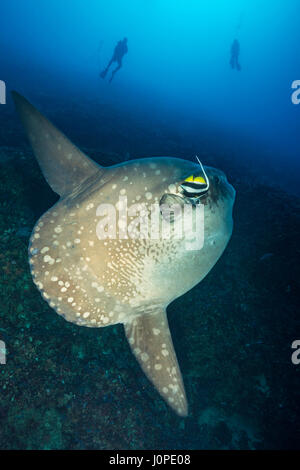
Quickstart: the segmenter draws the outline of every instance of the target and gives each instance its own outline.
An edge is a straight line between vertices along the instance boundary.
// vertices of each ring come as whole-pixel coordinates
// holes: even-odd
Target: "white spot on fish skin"
[[[125,195],[126,194],[126,190],[125,189],[121,189],[120,192],[121,195]]]
[[[144,352],[144,353],[141,354],[141,360],[144,362],[148,361],[149,357],[149,356],[148,354]]]
[[[74,299],[71,297],[70,297],[67,299],[68,303],[72,303]]]
[[[177,385],[171,384],[169,386],[171,390],[172,390],[174,394],[179,390],[179,386],[176,384]]]
[[[40,238],[40,235],[37,233],[35,233],[34,238],[36,239]]]
[[[163,390],[163,393],[167,394],[168,392],[168,388],[167,387],[163,387],[162,392]]]
[[[62,231],[62,229],[60,225],[56,226],[58,227],[55,227],[54,231],[57,233],[61,233]]]
[[[125,202],[121,200],[117,202],[116,205],[116,209],[119,210],[125,209],[126,204],[125,203]]]
[[[78,244],[82,241],[80,239],[76,238],[74,241],[75,244]]]
[[[43,259],[44,261],[45,262],[50,264],[50,265],[54,264],[54,262],[55,260],[48,255],[45,255]]]
[[[161,370],[162,369],[162,365],[160,364],[155,364],[154,368],[156,369],[154,370]]]
[[[162,355],[166,357],[167,356],[169,355],[169,351],[165,349],[162,350]]]
[[[152,328],[154,329],[152,330],[154,335],[158,336],[156,335],[160,334],[160,330],[156,328]]]
[[[51,279],[52,282],[55,282],[59,279],[55,276],[52,276]]]
[[[90,316],[90,312],[84,312],[83,314],[83,318],[88,318]]]
[[[93,203],[89,203],[86,207],[87,212],[88,211],[91,210],[94,206],[94,204]]]
[[[42,247],[41,253],[43,254],[47,252],[48,250],[49,252],[49,247],[44,247],[43,249]]]
[[[152,193],[151,192],[147,192],[145,195],[147,200],[150,200],[152,197]]]

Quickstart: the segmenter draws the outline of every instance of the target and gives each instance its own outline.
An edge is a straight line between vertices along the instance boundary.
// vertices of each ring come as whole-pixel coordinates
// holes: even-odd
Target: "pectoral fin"
[[[22,96],[16,92],[12,92],[14,101],[28,136],[31,145],[46,180],[53,190],[62,197],[69,194],[80,184],[85,180],[99,171],[99,177],[105,170],[99,165],[98,165],[82,152],[62,133]]]
[[[188,412],[188,407],[182,378],[168,325],[167,315],[163,308],[156,313],[142,315],[135,317],[132,321],[125,324],[125,332],[132,350],[145,373],[161,395],[172,408],[181,416],[186,416]]]

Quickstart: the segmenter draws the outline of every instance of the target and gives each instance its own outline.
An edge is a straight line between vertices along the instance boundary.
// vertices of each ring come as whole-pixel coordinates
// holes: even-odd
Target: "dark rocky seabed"
[[[299,199],[254,178],[252,170],[236,158],[207,151],[199,154],[204,163],[222,168],[237,191],[234,213],[235,226],[232,238],[224,254],[208,276],[195,288],[169,306],[168,315],[174,343],[183,375],[190,407],[190,416],[186,419],[179,418],[171,411],[145,377],[129,349],[121,325],[99,329],[79,327],[67,322],[48,307],[32,283],[27,258],[28,239],[34,223],[57,199],[45,182],[26,140],[18,118],[10,106],[1,114],[0,145],[0,256],[1,260],[0,289],[0,338],[7,343],[7,365],[0,365],[0,449],[273,449],[300,448],[299,367],[291,363],[291,342],[300,337],[299,322],[299,281],[300,277],[299,248]],[[170,155],[188,158],[195,154],[195,146],[164,126],[152,127],[124,117],[115,109],[104,106],[89,114],[79,109],[79,105],[58,105],[45,98],[39,107],[71,138],[88,154],[100,163],[107,165],[142,156]]]

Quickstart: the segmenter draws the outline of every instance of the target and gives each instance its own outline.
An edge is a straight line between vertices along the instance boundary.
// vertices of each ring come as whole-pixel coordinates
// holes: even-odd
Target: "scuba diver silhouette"
[[[241,69],[241,67],[239,63],[240,45],[238,40],[236,39],[235,39],[232,44],[231,49],[231,55],[230,64],[232,68],[237,70],[240,71]]]
[[[100,75],[103,79],[105,78],[108,71],[113,62],[117,62],[119,64],[118,65],[115,70],[113,70],[111,77],[109,81],[110,83],[116,73],[122,66],[122,60],[124,56],[128,51],[127,43],[127,39],[126,37],[122,40],[118,41],[118,42],[114,50],[113,56],[112,57],[106,68],[102,71]]]

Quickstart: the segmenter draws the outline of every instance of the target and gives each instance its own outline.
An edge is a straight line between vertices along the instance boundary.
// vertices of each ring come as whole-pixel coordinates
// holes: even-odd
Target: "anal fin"
[[[125,332],[132,350],[144,372],[165,400],[174,410],[179,416],[187,416],[188,412],[188,407],[182,378],[168,325],[166,312],[163,308],[154,313],[137,316],[130,322],[125,323]]]

